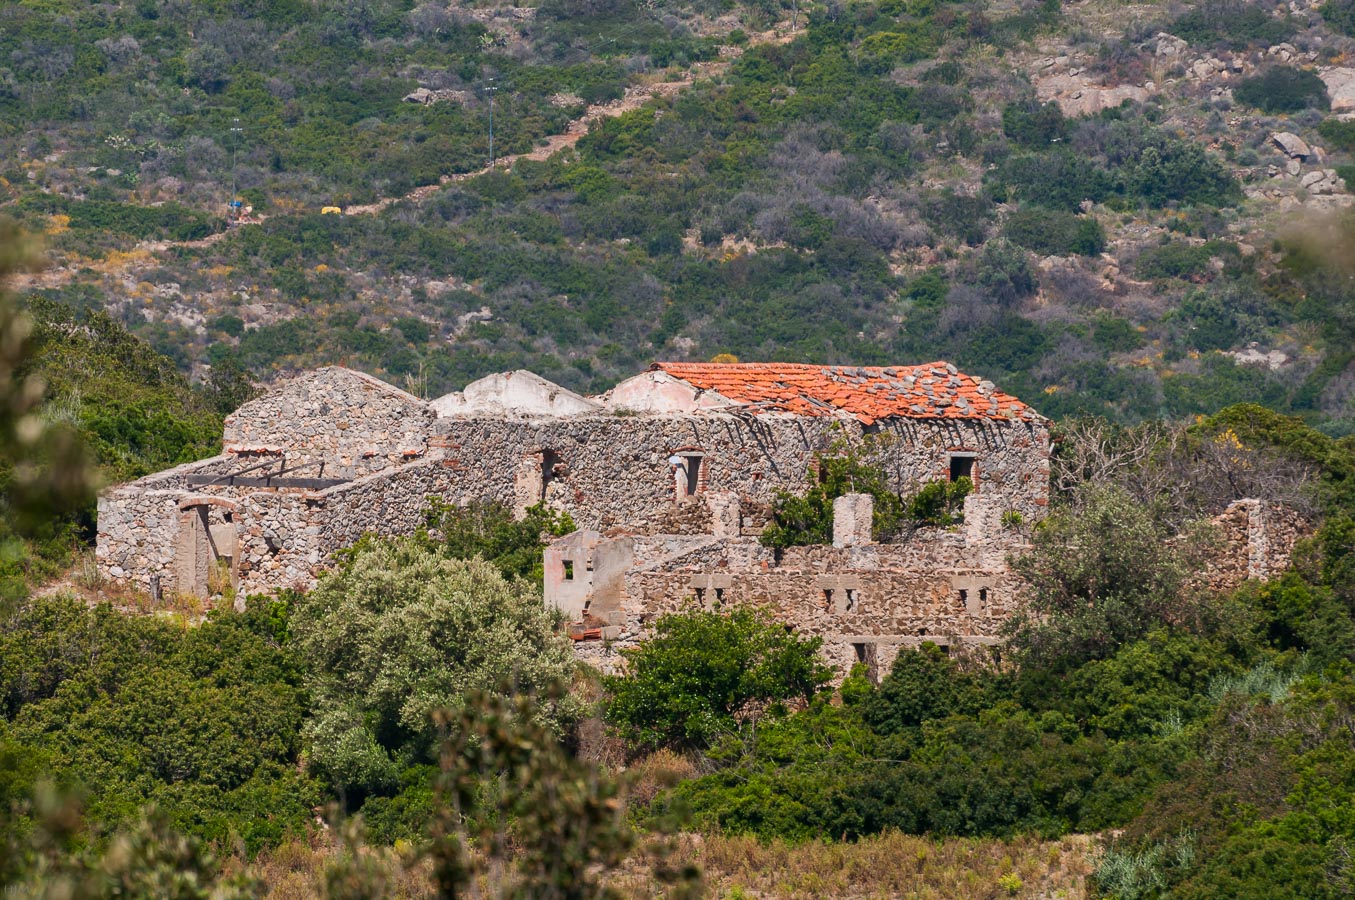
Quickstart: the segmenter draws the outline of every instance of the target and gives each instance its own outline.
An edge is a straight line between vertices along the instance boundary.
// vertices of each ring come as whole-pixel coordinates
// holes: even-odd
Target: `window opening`
[[[717,604],[722,602],[724,598],[724,588],[717,587],[714,589],[715,595],[715,600]]]
[[[855,610],[857,599],[857,590],[854,588],[846,588],[846,610],[850,612]]]
[[[562,562],[564,575],[564,580],[573,580],[574,576],[574,562],[571,560],[563,560]]]
[[[705,604],[705,600],[706,588],[701,587],[694,588],[695,599],[699,605],[704,606]]]
[[[949,462],[949,480],[953,482],[962,477],[973,478],[973,471],[975,459],[972,455],[951,455]]]
[[[545,501],[550,484],[558,478],[556,469],[560,462],[560,454],[548,449],[543,449],[540,453],[541,476],[540,481],[541,486],[538,501]]]
[[[685,457],[686,463],[686,476],[687,480],[686,491],[688,496],[692,496],[700,492],[702,487],[702,469],[704,457],[689,455]]]
[[[987,604],[988,600],[988,588],[980,588],[979,593],[979,599],[981,604]]]
[[[826,610],[831,609],[834,590],[830,588],[825,588],[823,591],[823,608]]]
[[[967,604],[968,598],[968,589],[958,589],[959,599],[962,604]]]
[[[864,642],[860,643],[851,643],[857,663],[864,664],[867,668],[867,677],[872,684],[878,684],[878,673],[876,644]]]

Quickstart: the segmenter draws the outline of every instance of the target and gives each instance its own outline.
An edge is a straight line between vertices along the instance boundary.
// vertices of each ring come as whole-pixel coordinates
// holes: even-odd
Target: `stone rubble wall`
[[[832,454],[842,441],[860,447],[864,434],[874,435],[873,461],[885,469],[894,488],[910,492],[926,481],[948,478],[949,451],[976,453],[976,505],[1019,512],[1027,522],[1039,519],[1048,500],[1048,431],[1041,423],[994,420],[908,420],[864,429],[857,422],[769,415],[748,418],[712,411],[694,415],[597,415],[558,420],[508,421],[478,418],[438,419],[435,444],[444,447],[452,466],[465,476],[452,484],[450,502],[459,503],[479,498],[510,504],[524,502],[515,488],[523,459],[549,450],[556,463],[544,496],[547,504],[570,513],[578,527],[601,531],[616,527],[639,532],[660,532],[674,514],[674,479],[667,460],[677,450],[703,451],[707,492],[734,492],[748,508],[770,504],[778,491],[803,492],[815,454]],[[694,518],[707,514],[700,506],[690,512]]]
[[[644,562],[637,550],[637,565],[626,573],[619,612],[602,630],[604,641],[579,641],[577,654],[611,672],[624,664],[620,651],[643,640],[657,618],[668,613],[744,605],[770,609],[776,617],[799,632],[824,638],[823,654],[841,679],[860,658],[858,650],[866,650],[877,673],[886,672],[901,648],[932,640],[945,646],[996,644],[1003,624],[1016,610],[1018,581],[1008,571],[973,568],[963,534],[931,529],[916,534],[906,543],[837,548],[825,545],[788,548],[779,555],[751,539],[709,539],[698,546]]]
[[[179,466],[103,492],[97,502],[96,562],[102,576],[116,587],[151,592],[152,578],[158,578],[162,591],[171,592],[179,590],[176,560],[180,562],[181,504],[190,498],[200,496],[212,502],[230,501],[237,498],[238,491],[220,486],[189,488],[186,479],[191,474],[219,474],[229,471],[238,462],[232,456],[222,455]]]
[[[1276,577],[1288,569],[1296,542],[1312,533],[1312,526],[1298,513],[1279,504],[1252,499],[1235,501],[1221,514],[1212,519],[1219,543],[1211,552],[1207,567],[1197,586],[1215,593],[1225,593],[1236,589],[1248,580],[1264,580]]]
[[[349,547],[366,533],[393,536],[413,534],[423,523],[429,496],[445,496],[453,474],[439,453],[430,458],[318,492],[295,495],[256,493],[247,498],[246,514],[252,520],[247,531],[252,537],[248,555],[242,554],[241,584],[248,592],[265,592],[281,586],[308,590],[332,563],[336,551]]]
[[[123,490],[99,497],[97,506],[98,530],[95,553],[99,571],[106,580],[120,588],[151,592],[151,578],[160,577],[163,590],[178,590],[175,567],[180,510],[179,505],[184,493],[177,490]]]
[[[436,414],[428,404],[375,378],[338,367],[327,367],[300,375],[277,390],[245,404],[225,419],[224,442],[228,452],[259,453],[282,452],[289,466],[308,466],[298,477],[322,477],[317,463],[324,462],[323,478],[360,478],[425,453]]]

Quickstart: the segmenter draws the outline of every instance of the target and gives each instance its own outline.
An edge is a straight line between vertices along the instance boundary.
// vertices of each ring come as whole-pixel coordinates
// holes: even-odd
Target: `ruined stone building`
[[[929,640],[946,647],[992,644],[1015,607],[1018,584],[1006,565],[1048,503],[1050,440],[1046,421],[1017,399],[944,363],[907,367],[661,363],[596,397],[583,397],[523,370],[490,376],[428,403],[369,376],[336,366],[307,372],[242,407],[226,419],[222,454],[107,490],[99,500],[97,560],[107,580],[145,592],[210,595],[232,585],[242,594],[312,586],[334,556],[365,533],[410,534],[422,524],[430,496],[455,504],[494,500],[521,512],[539,503],[569,513],[580,528],[546,549],[545,601],[564,613],[580,654],[608,669],[666,611],[740,604],[767,606],[789,626],[824,638],[824,653],[842,675],[857,661],[884,673],[901,648]],[[872,541],[870,495],[850,494],[835,501],[833,544],[773,550],[758,542],[778,492],[803,493],[821,460],[851,450],[880,467],[899,492],[912,492],[925,482],[969,477],[974,484],[957,527],[920,529],[894,544]],[[1281,570],[1302,526],[1292,516],[1254,500],[1237,503],[1217,520],[1223,543],[1207,576],[1209,587],[1223,588]]]
[[[538,503],[569,512],[581,530],[548,548],[546,597],[570,618],[582,651],[602,657],[634,640],[657,614],[681,605],[753,602],[771,605],[792,625],[822,634],[834,662],[862,660],[884,668],[902,645],[929,638],[944,644],[992,642],[1012,606],[1012,586],[1004,560],[1047,504],[1050,444],[1045,420],[1020,401],[944,363],[899,367],[661,363],[596,397],[583,397],[526,371],[492,375],[428,403],[359,372],[331,366],[296,377],[227,417],[221,454],[108,490],[100,499],[97,557],[105,578],[146,591],[206,595],[231,583],[241,594],[312,585],[336,552],[365,533],[404,534],[420,527],[429,496],[457,504],[487,499],[521,510]],[[874,544],[867,498],[846,498],[834,546],[794,548],[776,555],[756,541],[778,491],[803,492],[819,459],[852,447],[867,454],[902,492],[929,481],[969,476],[975,485],[958,528],[921,530],[904,544]]]

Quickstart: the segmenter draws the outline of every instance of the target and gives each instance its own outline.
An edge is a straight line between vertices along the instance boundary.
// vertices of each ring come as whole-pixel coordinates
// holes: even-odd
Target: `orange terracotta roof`
[[[650,369],[661,371],[703,390],[715,392],[735,402],[753,407],[758,411],[780,411],[809,416],[850,415],[865,424],[892,417],[967,419],[1041,419],[1037,412],[1014,397],[997,390],[992,383],[961,373],[949,363],[936,362],[917,366],[868,367],[811,365],[783,363],[655,363]]]

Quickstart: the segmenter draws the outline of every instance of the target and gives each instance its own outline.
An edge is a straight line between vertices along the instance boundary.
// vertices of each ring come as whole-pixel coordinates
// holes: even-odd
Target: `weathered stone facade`
[[[1009,556],[1027,550],[1022,526],[987,522],[973,497],[966,503],[965,524],[951,529],[923,528],[901,543],[880,544],[870,541],[870,496],[841,496],[834,504],[834,545],[795,547],[778,554],[751,537],[606,536],[585,530],[553,542],[545,556],[546,599],[570,619],[578,653],[607,672],[624,665],[621,651],[641,640],[656,618],[667,613],[744,605],[766,608],[797,631],[823,637],[823,654],[841,678],[857,663],[865,663],[874,676],[887,672],[901,649],[929,640],[944,648],[997,645],[1003,624],[1017,609],[1023,584],[1008,566]],[[1240,500],[1214,519],[1208,566],[1190,590],[1229,591],[1250,579],[1267,580],[1286,570],[1296,541],[1308,532],[1305,522],[1289,509],[1255,500]]]
[[[942,363],[909,368],[661,364],[598,397],[582,398],[525,371],[490,376],[429,404],[361,373],[333,367],[301,375],[227,418],[223,454],[111,489],[100,496],[97,556],[102,574],[117,584],[150,592],[209,595],[232,583],[241,594],[311,586],[341,550],[368,532],[398,536],[418,529],[430,497],[456,505],[493,500],[520,511],[539,503],[569,513],[581,529],[546,548],[545,601],[565,613],[580,654],[612,669],[659,615],[681,609],[745,603],[770,608],[792,628],[824,637],[825,655],[843,676],[856,661],[884,673],[902,648],[930,639],[946,647],[993,644],[1018,601],[1018,585],[1007,565],[1048,503],[1050,441],[1045,421],[1019,401]],[[901,493],[935,480],[972,479],[960,526],[920,529],[896,544],[873,541],[871,497],[854,493],[835,501],[832,545],[771,550],[757,542],[779,492],[802,492],[823,459],[850,451],[873,461]],[[1283,570],[1303,525],[1289,512],[1244,500],[1216,520],[1221,544],[1203,581],[1220,590]]]
[[[823,637],[825,658],[843,676],[855,662],[864,662],[876,673],[886,672],[901,649],[929,640],[945,647],[996,644],[1002,624],[1015,609],[1017,583],[1004,564],[975,549],[976,543],[1001,544],[1006,550],[1020,550],[1020,534],[981,536],[962,526],[955,530],[923,529],[901,544],[856,543],[843,546],[791,547],[779,553],[761,545],[755,537],[687,537],[664,542],[654,537],[579,532],[553,543],[546,553],[547,599],[575,623],[573,632],[580,653],[607,671],[618,667],[621,651],[643,637],[656,618],[670,612],[748,605],[769,609],[798,631]],[[869,496],[849,495],[844,513],[868,504]]]
[[[492,376],[429,404],[360,373],[333,367],[304,374],[243,407],[227,419],[222,455],[108,490],[100,499],[97,555],[103,574],[116,583],[145,590],[207,594],[209,574],[228,579],[243,593],[312,585],[334,556],[364,533],[405,534],[418,527],[430,496],[455,504],[494,500],[520,510],[539,502],[569,513],[583,529],[623,529],[637,534],[756,535],[778,491],[801,491],[816,459],[856,447],[874,458],[901,490],[951,475],[958,459],[976,483],[972,515],[987,528],[1010,509],[1033,521],[1047,500],[1048,440],[1044,421],[1010,398],[1000,415],[877,419],[865,414],[806,414],[733,400],[659,371],[639,375],[600,398],[582,398],[526,372]],[[917,401],[951,403],[936,391],[963,378],[939,363],[924,376]],[[833,369],[833,378],[853,385],[866,370]],[[876,377],[903,390],[905,375]],[[974,387],[997,408],[1000,393]],[[970,404],[952,385],[956,403]],[[1001,560],[997,546],[984,557]]]

